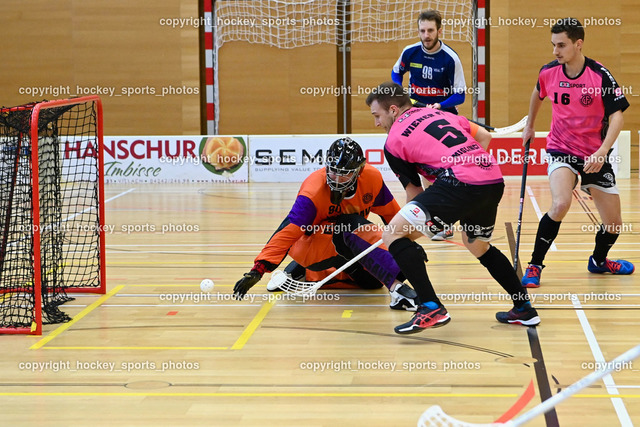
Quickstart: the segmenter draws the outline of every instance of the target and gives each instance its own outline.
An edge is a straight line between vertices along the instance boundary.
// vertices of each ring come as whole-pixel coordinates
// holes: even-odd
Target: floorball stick
[[[513,264],[517,272],[517,268],[519,259],[519,251],[521,232],[522,221],[524,201],[528,166],[529,158],[529,151],[531,140],[532,139],[528,139],[525,144],[524,151],[523,170],[522,174],[520,194],[519,209],[517,228],[516,233],[516,237],[514,259]]]
[[[317,290],[333,278],[357,262],[382,244],[384,240],[380,239],[369,247],[322,280],[318,282],[311,282],[297,281],[286,275],[283,271],[279,270],[274,271],[267,286],[267,290],[274,290],[279,289],[287,293],[302,296],[315,294]]]
[[[469,121],[474,123],[490,131],[496,135],[503,135],[515,132],[522,130],[525,126],[528,120],[528,116],[524,116],[521,120],[514,124],[504,127],[494,127],[469,119]],[[417,101],[412,105],[419,107],[426,107],[426,104]]]
[[[418,422],[419,427],[445,426],[456,427],[501,426],[518,427],[530,421],[534,418],[547,412],[566,399],[617,369],[625,363],[632,361],[640,356],[640,345],[632,348],[606,364],[604,369],[594,371],[566,388],[562,391],[534,407],[522,415],[504,423],[482,424],[467,423],[456,419],[448,415],[438,406],[432,406],[423,413]]]

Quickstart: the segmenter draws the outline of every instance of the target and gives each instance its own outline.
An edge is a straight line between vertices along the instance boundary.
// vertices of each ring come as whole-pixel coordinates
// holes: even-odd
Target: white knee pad
[[[430,238],[431,238],[440,231],[435,227],[430,214],[418,204],[414,202],[409,202],[400,209],[399,213],[413,226],[415,230],[420,232]]]

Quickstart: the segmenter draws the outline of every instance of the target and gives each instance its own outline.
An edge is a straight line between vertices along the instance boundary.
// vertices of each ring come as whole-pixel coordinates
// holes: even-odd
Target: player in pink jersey
[[[556,60],[542,67],[531,97],[528,122],[523,132],[523,141],[533,140],[535,134],[534,125],[536,116],[545,97],[550,98],[552,105],[552,121],[546,149],[549,154],[548,172],[553,205],[540,221],[531,260],[522,280],[522,286],[536,288],[540,286],[540,279],[544,259],[559,231],[561,222],[569,210],[572,199],[572,192],[580,177],[582,190],[591,195],[601,217],[602,223],[595,237],[595,248],[589,259],[587,269],[593,273],[632,274],[635,266],[626,260],[609,260],[607,256],[610,249],[617,239],[622,225],[620,200],[612,167],[608,160],[609,152],[623,126],[623,112],[629,105],[621,89],[609,71],[601,64],[583,55],[584,28],[576,18],[564,18],[551,28],[551,39]]]
[[[539,324],[540,319],[508,258],[490,243],[499,203],[504,191],[503,178],[496,161],[486,150],[491,138],[489,132],[469,122],[466,118],[435,109],[413,107],[408,96],[399,84],[388,82],[380,85],[368,96],[366,102],[374,116],[376,125],[384,128],[388,134],[384,149],[387,161],[405,188],[408,203],[396,214],[383,233],[383,240],[407,280],[412,284],[422,303],[411,320],[394,328],[397,334],[410,334],[449,323],[450,316],[438,298],[429,279],[426,268],[427,255],[422,247],[414,241],[423,235],[431,236],[460,221],[463,243],[511,297],[515,306],[511,311],[496,313],[497,320],[503,323],[514,323],[532,326]],[[424,190],[419,175],[425,176],[433,184]]]

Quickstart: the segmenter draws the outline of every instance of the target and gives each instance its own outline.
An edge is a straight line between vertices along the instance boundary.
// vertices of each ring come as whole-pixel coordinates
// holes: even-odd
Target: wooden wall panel
[[[154,2],[58,0],[54,2],[42,0],[4,1],[0,22],[4,31],[2,48],[3,70],[0,74],[0,105],[14,105],[44,98],[56,98],[50,90],[42,95],[25,93],[24,88],[57,89],[69,87],[69,94],[76,94],[78,87],[111,87],[120,95],[123,88],[154,89],[156,93],[127,96],[104,95],[106,133],[112,134],[200,134],[199,44],[197,28],[187,25],[181,29],[160,25],[161,18],[198,18],[198,2],[161,0]],[[605,15],[598,0],[584,0],[580,5],[555,3],[545,0],[532,9],[530,3],[492,0],[490,12],[492,18],[490,60],[491,125],[502,126],[515,122],[527,112],[529,99],[539,68],[553,59],[548,25],[543,20],[568,16],[619,20],[620,25],[592,25],[587,27],[584,53],[606,65],[627,91],[632,105],[625,115],[625,128],[632,131],[632,169],[638,170],[638,131],[640,127],[640,49],[636,41],[640,35],[640,4],[633,0],[608,3]],[[225,44],[220,52],[220,133],[317,133],[336,132],[338,120],[336,95],[330,93],[315,97],[299,93],[302,87],[320,87],[340,89],[336,81],[336,47],[326,45],[284,50],[238,42]],[[365,93],[358,93],[358,88],[370,88],[390,78],[390,69],[405,45],[416,42],[417,38],[390,43],[356,43],[352,49],[352,132],[376,132],[364,101]],[[467,43],[450,43],[462,58],[467,84],[471,86],[471,53]],[[537,130],[548,130],[551,106],[545,102],[537,122]],[[163,88],[188,89],[193,94],[160,96]],[[536,18],[536,26],[504,21],[518,18]],[[471,98],[470,94],[460,110],[464,115],[471,115]]]
[[[620,27],[620,35],[619,33],[620,45],[618,55],[620,58],[619,66],[616,77],[620,83],[630,88],[632,93],[629,97],[631,106],[625,113],[625,129],[631,129],[631,165],[633,171],[638,172],[640,155],[639,151],[640,111],[640,46],[637,41],[640,40],[640,4],[635,0],[625,0],[620,2],[622,25]]]
[[[277,49],[269,46],[239,42],[226,43],[219,51],[220,115],[219,133],[250,134],[335,133],[337,128],[337,99],[332,91],[337,87],[336,78],[336,47],[328,45],[317,45],[293,49]],[[313,95],[307,92],[315,88],[324,89],[324,94]]]

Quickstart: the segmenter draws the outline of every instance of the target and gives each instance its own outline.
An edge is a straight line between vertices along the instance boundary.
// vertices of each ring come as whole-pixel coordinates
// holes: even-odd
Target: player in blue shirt
[[[404,48],[400,57],[393,67],[391,75],[393,81],[403,87],[403,76],[408,70],[410,74],[409,84],[410,88],[410,97],[413,102],[417,101],[425,104],[429,107],[453,113],[458,115],[457,105],[462,104],[465,99],[466,84],[461,62],[456,52],[439,39],[442,34],[442,18],[439,12],[435,10],[424,10],[418,17],[417,22],[420,41]],[[452,238],[454,233],[452,229],[448,228],[432,237],[432,240],[444,240]]]
[[[461,62],[456,52],[438,39],[442,34],[441,17],[440,12],[433,10],[422,11],[417,19],[420,41],[404,48],[400,57],[393,67],[392,72],[392,80],[402,86],[403,82],[403,75],[408,71],[410,75],[409,83],[410,89],[410,96],[412,100],[421,102],[432,108],[439,109],[457,114],[457,105],[464,103],[466,86]]]

